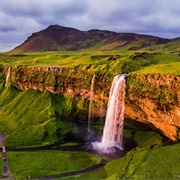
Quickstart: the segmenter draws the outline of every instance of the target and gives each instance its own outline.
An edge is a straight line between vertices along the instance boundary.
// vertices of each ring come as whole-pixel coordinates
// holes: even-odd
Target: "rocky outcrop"
[[[139,121],[161,131],[166,136],[173,140],[180,139],[180,75],[174,75],[150,74],[145,75],[133,74],[127,75],[125,116],[134,120]],[[47,90],[54,94],[61,95],[73,99],[79,111],[75,113],[78,116],[87,118],[90,94],[91,80],[94,74],[94,72],[87,71],[87,69],[79,68],[70,69],[55,67],[46,67],[48,68],[32,67],[18,66],[12,68],[11,77],[11,82],[21,90],[26,90],[30,88],[36,89],[42,91]],[[110,75],[97,73],[94,91],[92,113],[94,117],[105,117],[110,87],[114,75]]]
[[[153,126],[159,130],[166,136],[173,140],[180,139],[180,75],[175,75],[149,74],[147,75],[131,75],[127,77],[126,102],[126,115],[135,120],[140,121],[146,124]]]
[[[33,67],[17,66],[12,68],[11,76],[11,80],[14,85],[19,89],[23,90],[23,91],[31,88],[37,90],[44,91],[46,90],[54,94],[61,95],[65,96],[66,98],[70,98],[74,100],[74,102],[79,110],[79,114],[73,113],[77,116],[82,117],[82,116],[86,118],[88,115],[88,108],[89,104],[90,92],[91,81],[95,72],[87,72],[87,69],[83,70],[80,68],[69,69],[65,68],[53,67]],[[93,107],[92,109],[94,117],[104,117],[105,115],[108,98],[109,91],[111,83],[113,76],[104,75],[97,72],[96,76],[94,93],[93,98]],[[81,114],[83,111],[84,115]]]

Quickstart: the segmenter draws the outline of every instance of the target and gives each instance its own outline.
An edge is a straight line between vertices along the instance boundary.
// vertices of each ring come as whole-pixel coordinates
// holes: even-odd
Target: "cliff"
[[[12,68],[11,75],[11,80],[14,85],[19,89],[24,91],[31,88],[37,90],[44,91],[48,91],[59,96],[63,96],[67,98],[73,99],[74,105],[71,112],[68,116],[76,117],[87,118],[88,114],[89,103],[90,91],[90,86],[91,82],[94,72],[88,72],[86,68],[85,69],[81,68],[73,68],[73,69],[54,67],[33,67],[17,66]],[[107,74],[103,74],[97,73],[96,76],[94,93],[93,100],[93,116],[98,118],[99,117],[105,116],[106,106],[108,99],[109,90],[113,76]]]
[[[158,129],[166,136],[173,140],[180,138],[180,80],[180,75],[172,75],[168,74],[164,75],[160,74],[156,74],[138,75],[134,74],[127,77],[126,100],[126,115],[133,119],[137,120],[149,125],[153,126]]]
[[[162,132],[166,136],[173,140],[180,139],[180,89],[180,75],[174,75],[150,74],[144,75],[131,74],[127,76],[125,108],[125,116],[134,120],[139,121],[152,127]],[[18,88],[24,91],[30,88],[42,91],[46,90],[58,95],[62,95],[66,98],[72,98],[75,105],[68,116],[75,117],[87,118],[88,112],[91,79],[92,79],[94,73],[82,68],[66,69],[68,68],[50,67],[45,68],[35,67],[17,66],[12,68],[11,77],[12,83]],[[94,118],[100,118],[105,117],[109,92],[113,76],[109,74],[104,74],[96,73],[92,112]]]

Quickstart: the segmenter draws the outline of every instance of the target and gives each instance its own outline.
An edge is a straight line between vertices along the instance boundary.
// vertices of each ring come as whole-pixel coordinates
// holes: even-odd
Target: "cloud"
[[[12,43],[21,43],[34,32],[40,31],[50,25],[57,24],[64,26],[73,27],[81,30],[98,29],[104,29],[119,32],[131,32],[155,35],[162,37],[171,37],[169,38],[180,36],[179,32],[180,26],[180,13],[179,9],[180,5],[180,1],[174,0],[169,1],[165,0],[50,0],[1,0],[0,3],[0,39],[1,37],[0,52],[4,43],[5,43],[8,51],[12,48]],[[7,43],[10,43],[9,48]]]

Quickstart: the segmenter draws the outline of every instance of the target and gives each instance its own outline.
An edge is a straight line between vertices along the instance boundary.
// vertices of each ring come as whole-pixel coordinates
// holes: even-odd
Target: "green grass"
[[[67,177],[63,178],[57,178],[54,180],[63,180],[61,179],[65,180],[63,179],[68,180],[75,180],[73,179],[83,180],[87,179],[88,180],[105,180],[107,177],[107,175],[104,169],[103,168],[99,168],[90,172],[85,173],[74,176]]]
[[[163,74],[178,74],[179,76],[180,72],[179,70],[180,68],[180,62],[172,62],[174,63],[160,64],[156,65],[144,68],[144,69],[139,70],[135,72],[132,73],[139,74],[154,74],[158,73]]]
[[[0,95],[0,114],[1,118],[0,121],[1,125],[0,128],[0,132],[4,132],[10,135],[5,139],[6,146],[35,146],[53,144],[56,142],[61,142],[66,136],[70,134],[70,128],[65,125],[61,120],[55,117],[55,111],[62,115],[63,108],[67,110],[63,112],[69,111],[66,105],[66,101],[64,97],[60,97],[53,95],[47,91],[43,92],[31,89],[23,92],[18,90],[14,87],[10,85],[8,88],[4,89]]]
[[[123,129],[123,138],[127,138],[128,139],[133,137],[131,130]]]
[[[0,178],[4,177],[2,176],[3,170],[3,168],[2,159],[0,155]]]
[[[103,53],[98,51],[96,52],[89,52],[87,53],[82,51],[73,52],[69,51],[67,52],[43,52],[18,54],[4,54],[0,56],[0,64],[17,65],[39,66],[56,66],[72,68],[76,67],[77,65],[84,64],[89,64],[108,63],[108,59],[106,58],[101,58],[101,60],[94,60],[90,57],[93,56],[98,56],[102,54]]]
[[[148,147],[156,145],[162,145],[162,138],[157,132],[151,131],[137,131],[135,134],[135,135],[134,139],[140,147]]]
[[[180,144],[176,144],[174,145],[162,147],[158,147],[154,148],[151,150],[148,148],[142,148],[129,152],[126,156],[121,159],[115,160],[109,163],[105,166],[105,169],[108,175],[108,179],[137,179],[141,180],[148,179],[177,179],[177,175],[179,175],[180,173],[180,168],[179,170],[180,162],[180,156],[179,152]]]
[[[151,72],[155,73],[159,72],[166,73],[178,73],[178,66],[176,69],[176,63],[180,62],[180,58],[178,52],[173,52],[170,50],[165,51],[159,50],[161,49],[152,51],[148,50],[130,51],[121,49],[105,51],[100,51],[95,48],[86,49],[84,50],[77,51],[45,52],[19,53],[5,53],[0,55],[0,64],[6,64],[7,66],[24,65],[36,67],[50,67],[52,66],[64,68],[83,68],[81,67],[92,66],[86,70],[89,72],[94,72],[109,73],[115,75],[121,73],[128,73],[140,70],[142,69],[141,73]],[[164,66],[175,63],[169,70]]]
[[[37,151],[35,152],[8,152],[8,155],[9,167],[11,171],[14,178],[17,179],[24,179],[29,177],[34,178],[51,175],[74,171],[83,169],[90,166],[100,163],[101,159],[101,158],[95,155],[85,152],[78,152],[56,151]]]

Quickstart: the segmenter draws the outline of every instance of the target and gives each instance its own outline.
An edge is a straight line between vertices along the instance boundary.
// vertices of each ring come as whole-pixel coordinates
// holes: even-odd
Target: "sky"
[[[109,30],[121,33],[122,32],[131,32],[135,33],[153,35],[165,38],[171,38],[180,37],[180,0],[0,0],[0,52],[5,52],[11,50],[25,41],[32,33],[37,32],[48,27],[50,25],[54,25],[56,24],[67,27],[72,27],[81,30],[88,30],[92,29]]]

